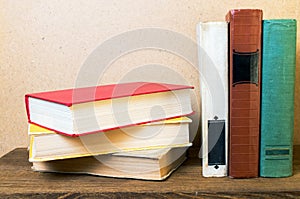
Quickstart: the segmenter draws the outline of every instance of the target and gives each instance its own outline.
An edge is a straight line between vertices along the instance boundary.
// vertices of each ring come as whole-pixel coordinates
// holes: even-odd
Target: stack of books
[[[271,177],[286,177],[292,175],[294,120],[294,98],[296,55],[296,36],[297,22],[293,19],[271,19],[263,20],[263,11],[258,9],[237,9],[229,11],[224,21],[218,22],[200,22],[197,27],[197,34],[199,50],[199,69],[202,74],[200,88],[201,92],[202,106],[203,176],[208,177],[216,177],[229,176],[233,178]]]
[[[189,127],[190,119],[185,117],[193,113],[191,106],[190,91],[194,87],[182,85],[142,82],[128,83],[62,90],[29,94],[25,96],[26,107],[29,125],[28,130],[30,138],[29,161],[33,163],[33,170],[48,172],[84,173],[103,176],[155,180],[162,180],[169,176],[186,158],[186,150],[190,146]]]

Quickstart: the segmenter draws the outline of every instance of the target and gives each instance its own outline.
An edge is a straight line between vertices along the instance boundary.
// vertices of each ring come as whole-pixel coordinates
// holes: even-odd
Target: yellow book
[[[145,150],[167,148],[192,146],[189,139],[189,129],[188,127],[191,120],[185,116],[181,118],[173,119],[141,125],[127,127],[125,128],[119,129],[76,137],[65,136],[40,127],[33,124],[29,124],[28,131],[30,137],[29,158],[29,162],[37,162],[55,160],[90,156],[120,152]]]

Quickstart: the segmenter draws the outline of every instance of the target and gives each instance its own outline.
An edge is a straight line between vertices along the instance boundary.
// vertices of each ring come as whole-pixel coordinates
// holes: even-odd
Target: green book
[[[284,177],[292,175],[293,144],[294,122],[294,97],[295,77],[296,55],[296,20],[292,19],[275,19],[271,20],[263,20],[262,71],[262,84],[261,119],[261,138],[260,161],[260,176],[265,177]]]

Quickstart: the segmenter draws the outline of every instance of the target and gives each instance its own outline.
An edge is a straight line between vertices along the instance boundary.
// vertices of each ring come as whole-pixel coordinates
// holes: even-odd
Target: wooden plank
[[[201,175],[201,160],[196,158],[191,158],[184,163],[181,167],[166,180],[161,182],[110,178],[85,175],[61,174],[32,172],[30,167],[31,165],[28,161],[28,155],[25,148],[15,149],[0,159],[0,198],[11,197],[29,198],[54,197],[68,198],[85,197],[108,197],[106,198],[139,197],[160,198],[163,196],[174,198],[207,197],[209,198],[218,196],[227,197],[258,197],[262,195],[272,198],[295,197],[300,196],[300,146],[295,146],[295,154],[298,154],[294,162],[294,176],[286,178],[259,178],[247,179],[215,178],[203,178]]]

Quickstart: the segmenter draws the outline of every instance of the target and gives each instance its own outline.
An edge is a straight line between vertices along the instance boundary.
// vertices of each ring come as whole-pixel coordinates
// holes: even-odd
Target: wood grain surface
[[[100,198],[160,198],[164,197],[173,198],[226,198],[230,197],[241,198],[260,198],[264,197],[271,198],[299,198],[300,194],[300,146],[295,146],[294,176],[286,178],[259,178],[247,179],[215,178],[203,178],[201,175],[201,160],[195,157],[190,158],[176,171],[165,181],[148,181],[99,177],[83,175],[45,173],[33,172],[31,169],[31,163],[28,162],[28,154],[25,148],[20,148],[16,149],[3,156],[0,160],[0,198]]]

